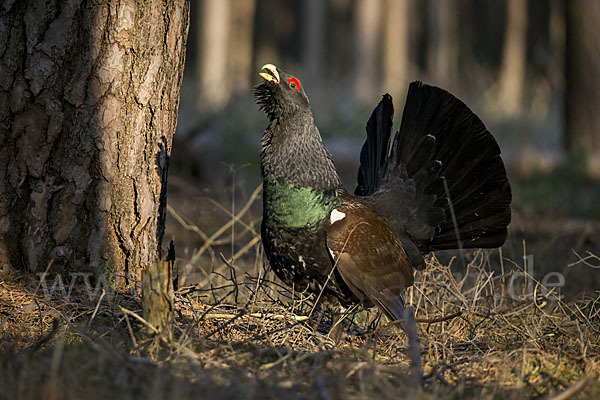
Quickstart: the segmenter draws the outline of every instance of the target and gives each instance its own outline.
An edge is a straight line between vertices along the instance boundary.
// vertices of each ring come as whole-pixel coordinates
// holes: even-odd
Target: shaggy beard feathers
[[[267,83],[263,83],[258,85],[253,88],[253,94],[256,102],[259,106],[261,111],[265,112],[268,116],[270,120],[273,120],[276,116],[280,114],[280,108],[277,101],[274,97],[272,90]]]

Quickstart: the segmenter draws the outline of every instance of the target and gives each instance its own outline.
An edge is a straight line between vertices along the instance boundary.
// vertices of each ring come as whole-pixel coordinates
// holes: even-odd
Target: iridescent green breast
[[[341,200],[338,198],[334,189],[327,190],[299,187],[289,183],[281,181],[264,181],[264,217],[267,224],[285,228],[302,228],[314,226],[323,219],[327,217],[333,208],[341,204]]]

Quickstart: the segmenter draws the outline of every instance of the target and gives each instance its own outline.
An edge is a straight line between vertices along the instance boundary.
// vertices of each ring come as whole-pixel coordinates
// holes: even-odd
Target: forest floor
[[[141,315],[141,298],[135,294],[106,292],[93,298],[85,286],[41,288],[39,281],[24,275],[0,282],[0,399],[104,399],[109,398],[130,399],[307,398],[331,399],[352,398],[572,398],[600,398],[600,294],[561,301],[537,284],[532,295],[513,300],[508,292],[511,274],[499,277],[490,273],[488,254],[479,252],[468,266],[471,273],[458,282],[448,268],[432,258],[407,295],[417,318],[408,320],[409,333],[413,327],[419,336],[406,334],[371,310],[349,315],[344,322],[346,334],[337,346],[326,334],[331,324],[328,313],[314,306],[313,300],[280,285],[267,274],[237,276],[230,271],[216,275],[207,287],[191,286],[178,289],[176,297],[175,342],[167,344],[143,334],[144,324],[131,314]]]
[[[590,213],[595,211],[593,187],[569,188],[569,179],[548,198],[543,181],[512,183],[519,190],[509,242],[499,251],[472,251],[465,254],[437,254],[428,258],[426,269],[417,272],[414,286],[408,290],[407,301],[414,311],[414,319],[407,315],[408,335],[374,310],[352,310],[344,321],[345,335],[337,345],[327,336],[332,317],[309,296],[282,285],[265,265],[257,233],[260,220],[260,188],[240,192],[229,201],[218,194],[201,192],[173,177],[169,191],[169,221],[166,238],[176,237],[177,253],[174,343],[165,343],[144,333],[139,287],[124,293],[96,290],[77,276],[58,282],[54,276],[16,275],[0,278],[0,399],[155,399],[286,398],[290,399],[395,398],[515,398],[600,398],[600,316],[598,216]],[[560,198],[589,203],[590,211],[571,216],[569,203]],[[538,214],[541,199],[546,199],[548,210]],[[548,178],[555,189],[557,179]]]

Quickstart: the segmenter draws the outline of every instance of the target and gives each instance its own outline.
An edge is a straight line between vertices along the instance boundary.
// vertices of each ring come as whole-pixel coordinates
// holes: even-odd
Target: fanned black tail
[[[414,81],[410,86],[399,132],[395,136],[390,151],[389,146],[393,113],[390,95],[386,95],[374,111],[367,125],[367,139],[361,151],[361,162],[355,194],[367,197],[369,204],[392,225],[399,235],[410,238],[421,251],[444,249],[483,247],[499,247],[504,243],[511,218],[511,190],[497,143],[480,119],[462,102],[444,90]]]
[[[385,94],[379,104],[374,110],[370,118],[367,123],[366,129],[368,134],[366,141],[361,150],[360,157],[361,168],[360,166],[357,179],[358,185],[355,191],[357,195],[364,196],[375,192],[384,178],[385,166],[387,162],[390,141],[390,137],[393,124],[393,115],[394,111],[391,95]]]

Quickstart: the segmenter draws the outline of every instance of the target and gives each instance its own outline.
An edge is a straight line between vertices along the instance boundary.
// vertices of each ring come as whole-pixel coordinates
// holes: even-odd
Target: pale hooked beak
[[[279,84],[280,82],[280,77],[276,66],[272,64],[266,64],[260,69],[267,72],[260,72],[259,75],[264,79],[267,81],[271,81],[275,83],[275,84]]]

